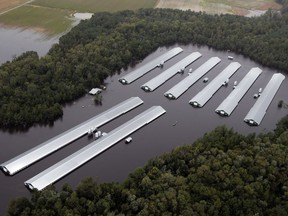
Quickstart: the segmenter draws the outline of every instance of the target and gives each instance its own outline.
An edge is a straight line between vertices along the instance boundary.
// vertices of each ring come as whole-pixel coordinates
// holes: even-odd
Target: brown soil
[[[281,5],[276,3],[277,2],[271,2],[269,3],[263,3],[256,8],[258,10],[266,10],[270,9],[279,10],[283,7]]]
[[[28,0],[1,0],[0,3],[0,12],[3,11],[8,10],[6,9],[12,8],[18,5],[25,3]]]

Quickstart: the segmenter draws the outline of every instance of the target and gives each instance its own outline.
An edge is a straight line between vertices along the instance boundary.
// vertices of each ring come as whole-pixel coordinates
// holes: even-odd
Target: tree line
[[[36,216],[67,215],[196,215],[260,215],[272,215],[283,216],[288,214],[288,148],[287,144],[288,136],[288,117],[284,117],[278,124],[275,131],[265,134],[252,134],[244,136],[222,126],[206,134],[191,145],[178,147],[171,152],[150,160],[145,166],[137,169],[122,183],[106,183],[98,184],[91,177],[85,178],[74,190],[66,183],[58,193],[53,187],[40,191],[33,191],[31,200],[23,197],[14,199],[10,204],[7,212],[7,216],[26,215]]]
[[[228,15],[210,15],[200,12],[185,11],[165,9],[142,9],[137,11],[125,11],[114,13],[97,13],[89,20],[83,21],[68,33],[60,38],[59,43],[53,46],[47,54],[41,58],[34,52],[27,52],[0,67],[0,127],[4,128],[11,127],[28,127],[35,123],[45,123],[52,122],[63,115],[62,105],[79,97],[86,93],[90,88],[100,86],[107,77],[128,66],[137,62],[161,46],[172,45],[176,43],[205,45],[220,50],[230,50],[244,55],[264,65],[286,71],[288,67],[288,27],[288,13],[281,14],[270,10],[263,16],[250,18]]]

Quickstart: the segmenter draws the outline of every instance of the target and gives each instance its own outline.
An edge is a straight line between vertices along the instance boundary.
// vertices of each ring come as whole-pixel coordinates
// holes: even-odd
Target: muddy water
[[[132,134],[133,141],[128,145],[122,141],[62,179],[55,184],[59,190],[66,181],[74,187],[86,176],[91,176],[99,182],[124,181],[127,175],[138,167],[144,165],[149,159],[170,151],[177,146],[191,143],[196,139],[220,125],[225,125],[243,134],[272,131],[279,120],[287,114],[287,109],[278,109],[277,104],[280,99],[288,102],[288,80],[285,79],[269,108],[267,114],[259,127],[251,127],[242,121],[256,100],[252,98],[260,87],[264,88],[274,73],[279,72],[260,65],[240,55],[232,53],[216,51],[207,47],[187,46],[181,46],[185,51],[166,63],[163,69],[157,68],[131,84],[124,86],[118,82],[118,78],[125,74],[174,47],[160,48],[133,68],[129,68],[118,75],[110,77],[106,80],[107,90],[103,92],[103,106],[94,106],[93,97],[87,95],[64,107],[64,115],[62,119],[56,121],[53,126],[36,126],[31,128],[26,132],[0,132],[1,147],[0,158],[1,163],[80,123],[132,96],[138,96],[144,101],[143,105],[107,124],[100,129],[106,132],[110,131],[153,105],[160,105],[168,112],[150,124]],[[206,85],[200,80],[177,100],[171,101],[164,97],[164,93],[187,75],[187,71],[182,75],[178,74],[153,92],[144,92],[140,86],[193,51],[199,51],[203,56],[190,66],[195,69],[211,57],[218,56],[223,61],[207,74],[209,81],[225,68],[231,61],[227,59],[228,54],[234,56],[234,60],[242,64],[238,72],[231,78],[228,87],[222,87],[203,108],[194,108],[187,102]],[[92,141],[84,136],[66,147],[36,163],[12,177],[0,173],[0,209],[2,214],[9,200],[17,196],[25,196],[29,197],[30,193],[24,186],[23,182],[49,167]],[[230,117],[221,117],[214,112],[215,108],[223,101],[232,90],[232,84],[235,80],[239,82],[252,67],[259,67],[263,70],[262,74],[247,93]]]

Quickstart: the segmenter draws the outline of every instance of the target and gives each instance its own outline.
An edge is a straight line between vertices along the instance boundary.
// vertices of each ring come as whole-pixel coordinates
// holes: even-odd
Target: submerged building
[[[155,68],[164,64],[164,62],[165,62],[174,57],[183,51],[183,49],[179,47],[175,48],[173,48],[173,49],[167,52],[153,60],[135,70],[124,76],[119,79],[119,82],[123,84],[129,84],[133,82],[141,77]]]
[[[189,105],[190,104],[195,107],[203,107],[210,99],[219,89],[222,86],[227,84],[229,79],[241,66],[238,62],[232,62],[215,78],[202,90],[195,96],[189,101]]]
[[[199,67],[193,72],[188,76],[181,81],[169,90],[163,94],[165,96],[170,99],[176,99],[178,98],[185,92],[195,83],[203,76],[207,73],[218,64],[221,60],[221,59],[217,57],[213,57],[211,58]]]
[[[111,108],[106,111],[66,131],[31,149],[19,155],[0,165],[0,167],[5,173],[9,175],[13,175],[23,169],[52,153],[61,148],[67,145],[75,140],[110,121],[131,110],[144,103],[139,97],[132,97]]]
[[[32,178],[24,182],[25,186],[32,190],[34,189],[41,190],[68,174],[85,163],[98,155],[115,144],[124,139],[131,134],[142,127],[148,124],[165,113],[166,111],[160,106],[154,106],[143,112],[124,124],[113,130],[106,135],[95,141],[59,162]]]
[[[185,68],[192,63],[202,56],[201,53],[197,52],[193,52],[193,53],[189,55],[177,63],[160,74],[144,84],[140,87],[145,91],[153,91],[164,83],[178,73],[183,73]]]
[[[260,124],[264,117],[268,108],[274,97],[281,85],[285,77],[283,74],[279,73],[275,74],[274,74],[270,80],[261,94],[261,95],[257,100],[244,119],[244,121],[250,125],[255,126],[261,125]]]
[[[222,116],[230,116],[234,109],[236,108],[240,101],[253,84],[263,71],[260,68],[256,67],[251,69],[241,81],[237,86],[237,83],[234,83],[234,88],[233,90],[225,100],[216,108],[215,112]]]

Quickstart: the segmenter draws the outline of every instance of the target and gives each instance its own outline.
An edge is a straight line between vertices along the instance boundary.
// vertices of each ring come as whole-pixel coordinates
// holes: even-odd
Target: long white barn
[[[202,90],[188,102],[193,106],[198,107],[203,107],[208,101],[218,90],[223,84],[225,82],[242,66],[237,62],[232,62],[215,78]]]
[[[165,96],[170,99],[176,99],[178,98],[185,92],[195,83],[203,76],[207,73],[221,61],[221,59],[217,57],[213,57],[211,58],[199,67],[189,76],[188,76],[171,88],[171,89],[164,93],[164,97]]]
[[[280,73],[275,73],[272,77],[266,86],[261,95],[257,100],[244,119],[244,121],[250,125],[256,125],[254,126],[260,125],[261,122],[264,117],[269,106],[282,83],[285,78],[285,76]]]
[[[28,180],[24,183],[28,188],[32,190],[34,189],[41,190],[68,174],[77,168],[101,153],[126,137],[137,130],[151,122],[162,115],[166,112],[161,106],[154,106],[138,115],[129,121],[110,132],[105,136],[104,136],[83,148],[54,165],[32,178]]]
[[[172,58],[177,55],[183,51],[183,49],[179,47],[175,48],[173,48],[173,49],[167,52],[153,60],[144,65],[137,69],[124,76],[119,79],[119,82],[123,84],[129,84],[138,79],[144,75],[158,66]]]
[[[201,53],[197,52],[193,52],[193,53],[189,55],[177,63],[160,74],[144,84],[140,87],[145,91],[153,91],[164,83],[178,73],[183,72],[186,67],[195,61],[202,56]]]
[[[86,134],[92,128],[99,127],[123,114],[135,108],[144,102],[138,97],[133,97],[126,100],[102,113],[78,125],[43,143],[19,155],[0,165],[0,167],[5,173],[9,175],[13,175],[23,169],[39,160],[61,148],[72,142],[82,136]]]
[[[234,109],[236,108],[240,101],[253,84],[263,71],[260,68],[256,67],[252,68],[235,88],[223,102],[216,108],[215,112],[222,116],[230,116]]]

